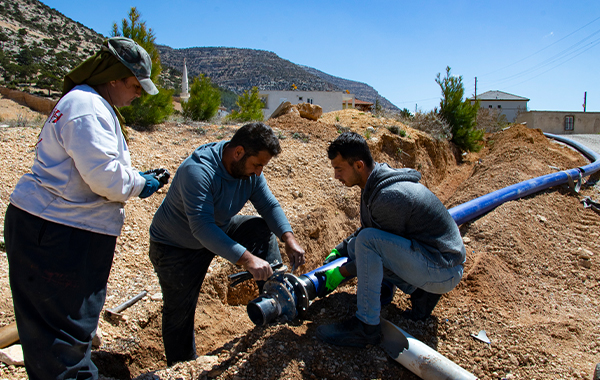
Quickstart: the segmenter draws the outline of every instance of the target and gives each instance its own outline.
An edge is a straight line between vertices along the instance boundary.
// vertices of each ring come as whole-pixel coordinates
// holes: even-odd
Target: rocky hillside
[[[0,42],[2,46],[0,53],[0,84],[22,87],[35,86],[40,89],[60,89],[62,78],[67,71],[95,51],[103,36],[36,0],[0,0]]]
[[[309,91],[339,91],[348,90],[362,100],[373,102],[378,98],[383,108],[394,110],[399,109],[382,96],[372,87],[367,84],[333,76],[310,67],[295,64],[278,56],[272,52],[260,50],[219,47],[199,47],[180,49],[174,49],[167,46],[159,46],[162,65],[182,70],[184,57],[186,59],[188,71],[190,78],[203,74],[208,76],[218,85],[239,94],[251,87],[256,86],[261,90],[288,90],[295,84],[298,90]]]
[[[104,36],[36,0],[0,0],[0,85],[23,88],[41,94],[49,94],[51,90],[60,90],[63,76],[73,67],[95,52]],[[187,66],[190,79],[201,74],[209,76],[216,85],[238,94],[255,86],[262,90],[288,90],[294,85],[300,90],[329,91],[348,90],[362,100],[374,102],[378,99],[383,107],[390,110],[397,110],[396,106],[378,94],[376,90],[366,84],[336,77],[312,68],[295,64],[268,51],[250,49],[215,47],[200,47],[176,49],[166,46],[158,46],[164,71],[158,82],[164,87],[179,90],[183,60],[187,58]]]

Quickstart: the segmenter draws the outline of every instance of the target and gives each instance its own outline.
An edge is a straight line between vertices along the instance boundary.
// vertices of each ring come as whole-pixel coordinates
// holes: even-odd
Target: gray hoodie
[[[361,194],[361,227],[336,247],[343,256],[348,256],[347,249],[347,241],[356,236],[362,228],[376,228],[405,238],[418,243],[427,250],[428,259],[435,265],[441,268],[449,268],[465,262],[466,253],[458,227],[444,205],[432,192],[419,182],[422,174],[413,169],[394,169],[385,164],[376,163]],[[354,268],[350,267],[346,268],[352,273]]]

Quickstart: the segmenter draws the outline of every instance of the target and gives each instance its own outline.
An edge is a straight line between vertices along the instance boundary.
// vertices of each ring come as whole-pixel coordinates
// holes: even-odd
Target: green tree
[[[236,104],[239,108],[239,111],[234,110],[227,118],[231,120],[238,120],[243,122],[256,120],[257,121],[262,121],[264,117],[262,111],[264,104],[259,95],[258,87],[254,86],[251,91],[246,90],[243,94],[239,96]]]
[[[173,91],[171,91],[159,88],[159,94],[152,96],[143,91],[141,97],[133,101],[131,105],[120,109],[123,116],[128,124],[139,127],[146,127],[163,122],[173,113],[172,97]],[[155,35],[152,29],[146,27],[146,22],[140,20],[141,15],[135,7],[131,7],[128,18],[124,18],[121,23],[121,28],[114,22],[111,34],[113,36],[122,36],[130,38],[135,41],[147,51],[152,61],[151,79],[155,84],[162,69],[158,50],[155,45]]]
[[[37,86],[43,89],[48,89],[48,95],[50,95],[50,90],[61,91],[63,82],[62,78],[46,70],[42,70],[37,82]]]
[[[210,119],[216,115],[221,102],[221,95],[219,89],[213,86],[210,79],[203,74],[199,77],[195,77],[190,89],[190,97],[188,101],[182,103],[183,115],[195,121],[205,121]]]
[[[143,130],[165,121],[168,116],[172,114],[174,110],[172,100],[173,90],[168,90],[163,88],[159,88],[159,93],[151,96],[147,94],[143,95],[139,98],[133,101],[131,105],[120,109],[121,114],[132,127]]]
[[[476,129],[476,120],[479,107],[479,102],[472,103],[467,99],[463,100],[464,88],[462,80],[462,76],[456,77],[450,75],[451,67],[446,67],[446,76],[442,79],[440,73],[437,74],[436,80],[442,91],[443,97],[441,100],[439,114],[451,127],[452,138],[451,141],[464,151],[479,151],[482,147],[482,143],[484,131]]]

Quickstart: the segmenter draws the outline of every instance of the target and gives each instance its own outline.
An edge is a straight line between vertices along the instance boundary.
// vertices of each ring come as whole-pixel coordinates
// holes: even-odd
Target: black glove
[[[158,189],[162,188],[163,186],[167,184],[170,177],[170,174],[167,169],[161,168],[157,168],[159,169],[153,169],[142,173],[142,175],[151,175],[159,181],[159,185]]]

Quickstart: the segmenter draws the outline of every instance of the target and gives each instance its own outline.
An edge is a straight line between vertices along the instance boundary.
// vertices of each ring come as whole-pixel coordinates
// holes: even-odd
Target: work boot
[[[403,317],[414,321],[422,321],[427,319],[431,314],[438,302],[441,297],[441,294],[435,294],[424,291],[423,289],[417,288],[410,296],[412,307],[412,309],[408,309],[403,312]]]
[[[317,337],[327,343],[339,346],[348,346],[364,348],[369,344],[376,345],[380,343],[381,339],[381,328],[380,324],[376,325],[369,325],[362,322],[355,316],[343,322],[327,325],[317,327]]]
[[[380,299],[381,307],[383,307],[391,303],[394,297],[395,289],[396,291],[396,286],[390,282],[384,279],[382,282],[381,288]]]

